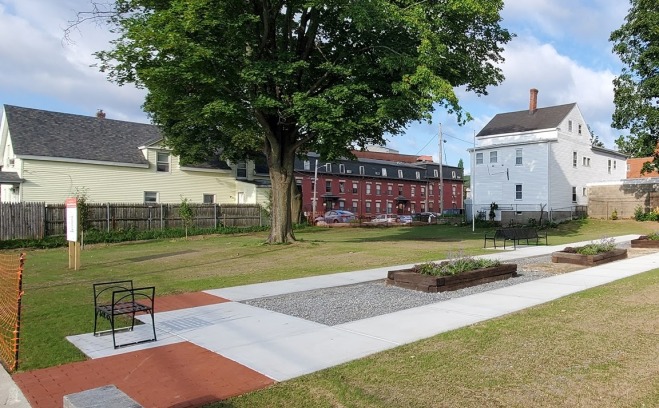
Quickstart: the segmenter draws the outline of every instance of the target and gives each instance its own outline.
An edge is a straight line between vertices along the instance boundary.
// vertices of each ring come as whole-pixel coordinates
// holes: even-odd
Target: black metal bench
[[[115,349],[126,346],[149,342],[157,340],[155,328],[154,310],[155,286],[134,288],[132,280],[125,280],[123,281],[106,282],[93,284],[95,316],[94,319],[94,335],[97,336],[111,332],[113,341],[113,345]],[[152,322],[153,334],[152,338],[120,344],[118,345],[116,341],[116,333],[122,331],[133,331],[135,324],[135,316],[144,313],[150,314]],[[103,331],[97,331],[98,317],[107,319],[110,323],[111,329]],[[130,326],[118,328],[116,326],[118,317],[130,315]]]
[[[506,241],[512,241],[515,248],[520,241],[525,240],[527,245],[531,244],[531,240],[535,239],[535,245],[537,245],[541,242],[539,240],[543,238],[545,239],[545,245],[547,245],[547,232],[541,232],[534,228],[524,227],[515,227],[511,228],[504,228],[498,229],[492,234],[486,233],[484,239],[484,249],[487,245],[487,241],[492,240],[495,250],[497,247],[497,239],[499,242],[503,241],[503,247],[506,248]]]

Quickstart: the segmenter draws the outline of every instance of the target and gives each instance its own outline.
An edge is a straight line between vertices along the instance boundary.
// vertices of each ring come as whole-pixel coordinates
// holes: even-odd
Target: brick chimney
[[[530,91],[529,112],[529,114],[534,114],[536,110],[537,112],[537,101],[538,89],[532,88]]]
[[[106,115],[106,114],[102,109],[98,109],[97,114],[96,112],[96,117],[100,119],[105,119]]]

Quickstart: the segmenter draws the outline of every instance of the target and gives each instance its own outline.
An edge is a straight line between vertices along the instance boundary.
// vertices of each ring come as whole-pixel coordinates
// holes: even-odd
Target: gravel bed
[[[454,291],[435,293],[428,293],[384,285],[385,279],[352,285],[326,288],[244,301],[242,303],[331,326],[345,323],[456,298],[552,276],[550,273],[530,270],[526,270],[525,265],[533,263],[551,262],[551,255],[515,260],[518,265],[518,277],[488,283]]]

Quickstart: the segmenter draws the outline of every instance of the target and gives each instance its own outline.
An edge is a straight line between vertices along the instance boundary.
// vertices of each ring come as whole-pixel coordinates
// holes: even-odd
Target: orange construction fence
[[[25,254],[0,254],[0,361],[7,371],[11,373],[18,369],[18,362],[21,307],[21,299],[23,294],[22,285],[23,270],[25,259]]]

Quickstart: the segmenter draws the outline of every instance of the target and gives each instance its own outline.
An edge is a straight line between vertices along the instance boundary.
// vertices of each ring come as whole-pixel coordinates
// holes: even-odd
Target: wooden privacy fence
[[[108,232],[121,230],[134,229],[138,231],[184,227],[184,223],[179,214],[180,204],[171,204],[89,203],[78,209],[82,217],[86,219],[85,230],[94,229]],[[66,209],[64,204],[27,203],[1,203],[0,208],[0,239],[39,239],[49,236],[65,235]],[[251,204],[187,204],[192,208],[193,218],[190,226],[201,228],[264,226],[269,224],[269,218],[263,214],[261,205]],[[86,211],[86,217],[81,214]]]

